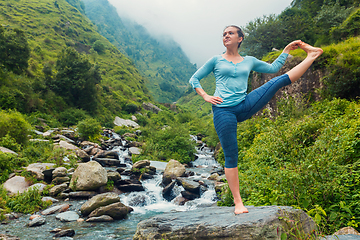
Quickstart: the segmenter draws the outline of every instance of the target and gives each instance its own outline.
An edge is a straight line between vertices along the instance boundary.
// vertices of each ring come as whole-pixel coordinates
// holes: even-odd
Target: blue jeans
[[[258,88],[250,92],[242,102],[237,105],[228,107],[216,107],[216,105],[212,105],[213,113],[213,122],[225,155],[225,168],[233,168],[237,167],[238,159],[237,130],[237,123],[244,121],[249,118],[264,107],[271,99],[279,89],[287,85],[292,84],[287,74],[282,75],[272,79]]]

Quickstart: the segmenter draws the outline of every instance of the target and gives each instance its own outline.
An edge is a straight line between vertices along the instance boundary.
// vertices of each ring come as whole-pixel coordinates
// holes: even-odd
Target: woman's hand
[[[301,40],[298,40],[294,41],[290,43],[284,48],[283,53],[285,53],[289,54],[290,51],[293,50],[297,49],[303,42]]]
[[[215,105],[218,104],[222,103],[223,102],[222,98],[208,95],[202,88],[195,88],[196,91],[205,101]]]
[[[223,102],[222,98],[208,95],[207,93],[204,97],[203,95],[203,98],[205,101],[215,105],[218,104],[222,103]]]

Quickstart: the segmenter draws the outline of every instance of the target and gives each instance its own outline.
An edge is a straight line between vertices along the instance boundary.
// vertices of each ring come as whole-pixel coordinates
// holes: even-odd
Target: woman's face
[[[241,36],[240,38],[237,32],[237,28],[233,27],[229,27],[225,29],[223,33],[223,43],[225,47],[236,46],[237,48],[239,44],[243,39]]]

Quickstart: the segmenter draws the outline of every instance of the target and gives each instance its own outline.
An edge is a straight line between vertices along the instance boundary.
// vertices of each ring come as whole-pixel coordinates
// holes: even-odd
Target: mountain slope
[[[74,48],[96,67],[101,75],[101,82],[97,86],[96,96],[98,101],[98,108],[95,112],[99,115],[108,114],[108,115],[120,113],[129,103],[140,105],[142,101],[151,98],[145,85],[147,80],[142,77],[131,60],[123,54],[105,38],[96,32],[94,25],[74,7],[64,0],[49,1],[45,0],[28,1],[20,0],[0,1],[0,22],[7,32],[16,29],[22,29],[27,37],[31,52],[26,76],[17,76],[9,75],[4,77],[14,81],[2,81],[0,87],[0,93],[20,91],[20,95],[28,100],[21,109],[27,112],[40,111],[56,114],[71,106],[64,105],[61,97],[54,95],[46,86],[44,71],[45,65],[49,68],[51,74],[56,75],[55,67],[59,54],[67,48]],[[18,82],[23,88],[18,88],[14,82]],[[95,48],[97,42],[102,48]],[[77,4],[79,2],[71,1]]]
[[[191,76],[196,70],[195,66],[191,64],[177,43],[172,40],[158,40],[151,36],[144,27],[128,20],[121,19],[116,10],[107,0],[82,0],[85,3],[87,16],[97,25],[99,33],[106,37],[112,43],[131,58],[144,76],[149,80],[147,86],[154,98],[159,102],[172,102],[178,99],[188,87],[188,81]]]

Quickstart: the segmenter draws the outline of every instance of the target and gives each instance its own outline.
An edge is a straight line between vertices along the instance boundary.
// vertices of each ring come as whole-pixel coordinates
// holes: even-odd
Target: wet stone
[[[79,191],[75,192],[70,192],[68,195],[68,197],[75,199],[85,199],[90,198],[96,195],[97,193],[94,191]]]
[[[75,235],[75,231],[72,229],[64,229],[66,230],[62,230],[58,232],[53,236],[54,238],[67,237],[73,237]]]
[[[111,217],[107,215],[103,215],[98,217],[93,217],[86,220],[86,222],[110,222],[115,220]]]
[[[29,227],[33,227],[40,226],[46,223],[46,219],[43,217],[39,217],[35,218],[30,222],[28,224]]]
[[[79,218],[79,216],[76,212],[72,211],[66,211],[68,212],[64,212],[57,215],[56,218],[57,219],[63,222],[68,222],[77,221]]]

